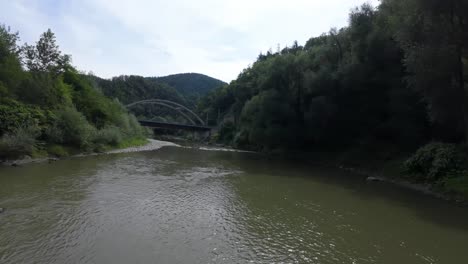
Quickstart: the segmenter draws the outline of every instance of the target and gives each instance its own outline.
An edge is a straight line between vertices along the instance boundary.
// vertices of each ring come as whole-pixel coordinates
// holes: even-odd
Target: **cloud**
[[[142,0],[0,0],[0,15],[4,20],[0,21],[19,31],[24,41],[35,42],[40,34],[49,27],[56,33],[59,45],[64,52],[72,55],[74,64],[81,70],[92,71],[99,76],[108,77],[124,74],[134,74],[148,76],[159,76],[181,72],[199,72],[229,81],[235,78],[248,64],[252,63],[260,52],[279,46],[290,45],[295,39],[302,43],[313,36],[317,36],[333,27],[341,27],[346,25],[349,11],[352,7],[362,4],[362,0],[200,0],[178,0],[164,1]],[[370,3],[377,4],[377,0]]]

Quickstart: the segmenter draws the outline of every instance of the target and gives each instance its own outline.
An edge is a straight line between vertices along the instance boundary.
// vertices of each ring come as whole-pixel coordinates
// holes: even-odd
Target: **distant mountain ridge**
[[[109,79],[105,79],[94,76],[90,76],[97,84],[105,95],[112,98],[116,98],[123,103],[128,103],[140,100],[157,98],[179,102],[194,109],[200,98],[212,91],[227,84],[222,81],[203,74],[195,73],[182,73],[159,77],[146,77],[130,75],[123,75]]]
[[[211,91],[215,89],[223,86],[228,84],[220,80],[203,74],[195,73],[182,73],[159,77],[151,77],[147,79],[158,81],[156,82],[164,83],[172,87],[181,94],[187,97],[199,97],[205,95]]]

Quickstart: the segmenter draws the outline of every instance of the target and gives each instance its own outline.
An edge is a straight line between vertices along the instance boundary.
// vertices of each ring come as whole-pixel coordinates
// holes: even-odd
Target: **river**
[[[166,147],[156,151],[106,155],[68,159],[49,164],[33,164],[21,167],[0,167],[0,207],[7,209],[0,216],[0,264],[19,263],[236,263],[379,263],[398,264],[438,263],[449,264],[468,263],[468,210],[440,200],[384,183],[368,183],[362,177],[338,170],[315,167],[305,164],[267,160],[256,154],[200,150],[172,147]]]

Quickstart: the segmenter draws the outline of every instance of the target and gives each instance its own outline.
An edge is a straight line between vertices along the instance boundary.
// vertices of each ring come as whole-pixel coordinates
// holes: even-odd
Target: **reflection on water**
[[[307,167],[292,163],[264,160],[256,154],[206,151],[176,148],[165,148],[154,152],[112,155],[65,160],[52,164],[39,164],[18,168],[0,168],[0,207],[8,208],[0,217],[0,263],[295,263],[468,263],[468,252],[464,249],[468,243],[468,215],[465,209],[418,194],[383,184],[367,183],[360,178],[340,171]]]

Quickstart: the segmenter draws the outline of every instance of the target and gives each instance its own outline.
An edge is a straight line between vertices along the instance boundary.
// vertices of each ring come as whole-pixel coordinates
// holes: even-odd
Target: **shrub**
[[[144,132],[138,121],[134,115],[128,114],[123,112],[116,118],[115,123],[116,126],[121,129],[122,133],[124,134],[126,138],[141,137],[143,136]]]
[[[69,154],[67,150],[63,147],[59,145],[52,145],[47,148],[47,152],[51,155],[58,157],[65,157],[69,156]]]
[[[92,139],[96,132],[94,127],[90,125],[84,116],[73,107],[68,107],[63,109],[56,112],[56,119],[52,127],[47,130],[47,138],[53,143],[70,145],[78,148],[87,150],[91,147]]]
[[[0,159],[15,159],[23,157],[27,155],[31,155],[35,150],[37,144],[36,139],[40,134],[39,130],[37,126],[30,125],[30,126],[21,127],[17,128],[12,132],[4,135],[0,138]]]
[[[97,145],[113,146],[117,146],[121,143],[123,139],[122,134],[118,127],[112,126],[110,126],[97,131],[93,140],[93,143]]]
[[[468,199],[468,174],[467,172],[463,172],[463,173],[458,175],[458,177],[448,178],[443,180],[441,183],[446,191],[455,193],[462,194],[464,199]]]
[[[407,173],[412,175],[417,176],[418,180],[429,181],[436,181],[442,178],[456,175],[466,167],[466,157],[461,147],[453,144],[437,143],[431,143],[421,148],[411,157],[404,163],[404,167]]]
[[[37,126],[41,129],[43,129],[49,125],[52,120],[53,116],[52,112],[41,110],[40,108],[23,104],[14,100],[1,98],[0,109],[0,136],[4,133],[12,133],[18,128],[26,125]]]
[[[244,129],[243,129],[238,132],[235,134],[233,142],[235,147],[239,148],[257,150],[260,148],[256,145],[253,145],[255,144],[249,142],[248,136],[249,136],[248,132]]]
[[[236,128],[233,122],[231,121],[227,121],[221,125],[220,129],[219,129],[217,141],[219,141],[225,143],[232,143],[232,142],[234,139]]]

